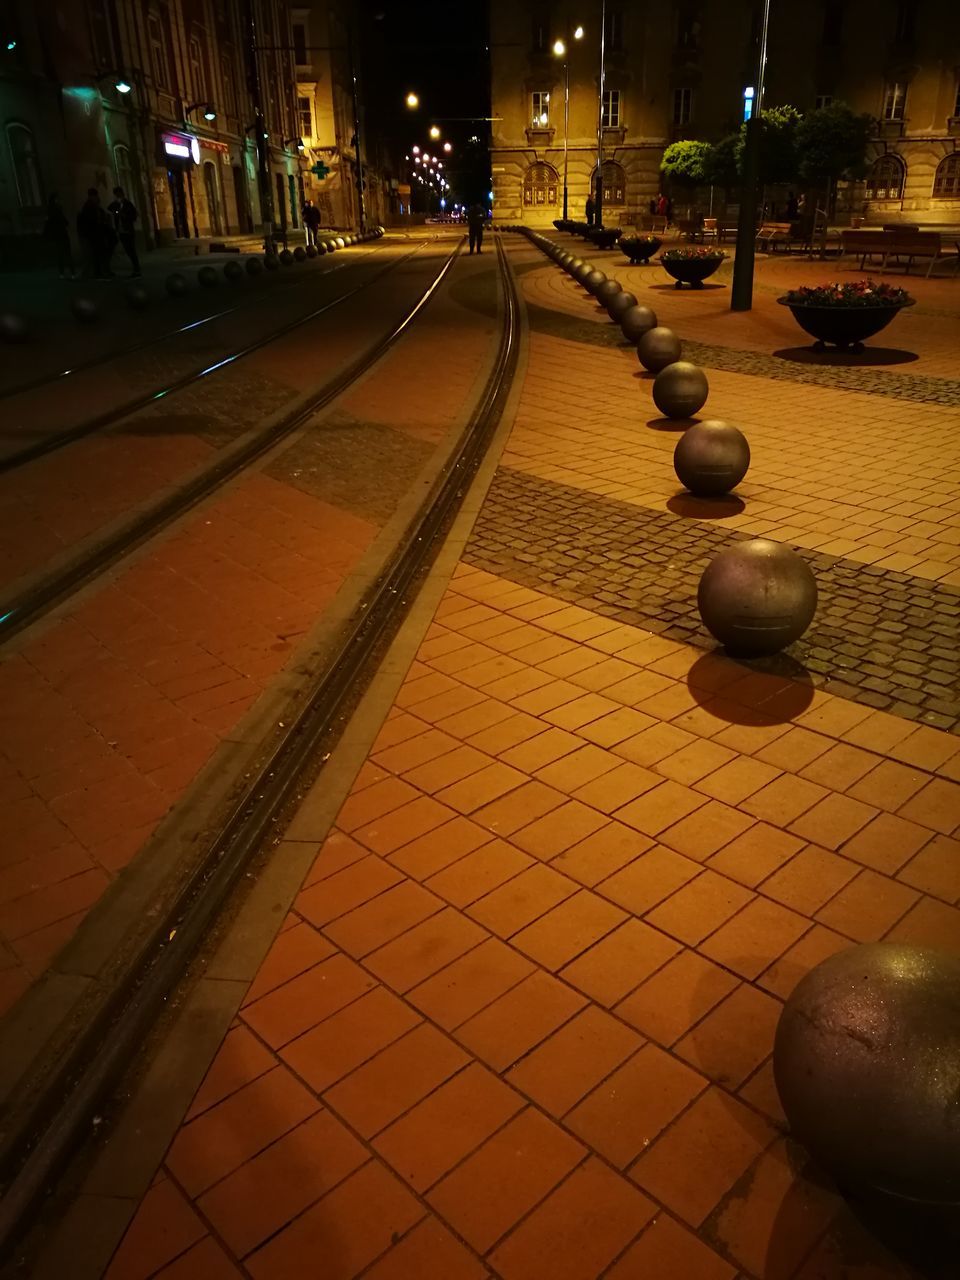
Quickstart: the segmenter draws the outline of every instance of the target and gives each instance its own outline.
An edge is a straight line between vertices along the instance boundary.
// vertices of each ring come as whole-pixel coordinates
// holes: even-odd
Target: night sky
[[[402,164],[413,143],[435,148],[428,135],[429,126],[436,122],[455,150],[446,163],[454,199],[467,202],[484,199],[489,186],[488,125],[483,119],[461,120],[451,118],[490,116],[487,4],[483,3],[453,3],[447,0],[367,0],[363,34],[363,95],[366,107],[368,151],[378,136],[386,152]],[[420,111],[410,112],[403,103],[411,89],[420,97]],[[472,135],[480,140],[473,146],[468,142]]]

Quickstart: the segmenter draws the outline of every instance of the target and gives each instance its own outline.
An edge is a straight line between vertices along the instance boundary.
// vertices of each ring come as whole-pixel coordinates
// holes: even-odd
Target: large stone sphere
[[[627,340],[635,343],[639,341],[645,333],[657,326],[657,318],[652,309],[641,304],[637,304],[630,307],[619,320],[623,335]]]
[[[11,312],[0,313],[0,339],[7,343],[16,344],[25,342],[29,335],[29,329],[27,323],[21,315]]]
[[[705,403],[709,390],[706,375],[699,367],[688,361],[677,360],[670,364],[659,372],[654,381],[652,391],[654,402],[664,416],[671,419],[691,418]]]
[[[318,241],[316,245],[316,252],[318,256],[325,256],[329,251],[329,246],[327,242],[323,241]]]
[[[748,658],[775,654],[795,641],[806,631],[816,612],[817,586],[809,565],[788,546],[765,539],[754,539],[736,543],[718,554],[702,573],[698,590],[698,607],[704,625],[731,655]]]
[[[280,251],[278,256],[281,264],[285,266],[291,265],[295,260],[292,252],[289,249],[285,248]]]
[[[252,277],[258,276],[263,270],[263,263],[259,257],[254,256],[250,256],[246,258],[245,267],[248,274]]]
[[[570,259],[566,265],[566,270],[571,276],[575,277],[578,270],[584,265],[583,260],[575,256],[571,256]]]
[[[593,265],[582,259],[575,273],[576,278],[581,285],[585,286],[586,279],[594,269]]]
[[[705,497],[723,495],[737,486],[747,473],[750,461],[750,449],[746,438],[738,428],[721,420],[707,420],[692,424],[678,440],[674,453],[674,468],[681,483],[694,495]]]
[[[128,305],[131,309],[139,311],[144,310],[149,306],[150,296],[148,292],[144,286],[140,284],[132,284],[126,289],[125,294],[126,300]]]
[[[198,283],[205,288],[214,288],[219,282],[219,277],[217,272],[214,267],[207,265],[200,268],[197,275]]]
[[[607,310],[610,317],[614,322],[619,324],[623,316],[633,307],[637,305],[637,298],[631,293],[621,289],[607,302]]]
[[[240,282],[243,278],[244,271],[239,261],[232,260],[223,265],[223,274],[227,281],[234,283]]]
[[[293,252],[294,259],[299,263],[305,262],[307,256],[306,249],[302,246],[297,246]]]
[[[593,267],[583,282],[585,288],[596,297],[600,288],[607,280],[605,273]]]
[[[622,292],[622,286],[619,281],[612,279],[605,279],[599,286],[595,292],[595,296],[600,304],[607,308],[614,297]]]
[[[78,296],[71,301],[71,308],[76,319],[80,322],[86,324],[92,323],[98,320],[100,315],[97,303],[91,298],[83,296]]]
[[[334,242],[337,248],[341,250],[346,247],[346,240],[342,237],[336,237]]]
[[[269,271],[273,272],[279,270],[280,266],[279,260],[276,254],[272,252],[264,254],[263,263],[265,268]]]
[[[680,359],[681,351],[681,343],[676,334],[665,326],[655,326],[642,335],[637,346],[637,353],[640,363],[650,372],[658,373],[669,365]]]
[[[312,243],[306,247],[305,252],[307,258],[314,259],[318,256],[317,248]]]
[[[793,1133],[843,1187],[870,1189],[930,1205],[960,1205],[960,956],[889,942],[850,947],[821,962],[801,980],[785,1004],[775,1036],[774,1067],[776,1085]]]

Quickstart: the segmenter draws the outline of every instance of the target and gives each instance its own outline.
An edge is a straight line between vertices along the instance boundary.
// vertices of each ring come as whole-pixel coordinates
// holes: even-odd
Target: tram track
[[[163,910],[142,924],[142,935],[84,1007],[84,1022],[47,1046],[46,1061],[31,1070],[28,1087],[13,1092],[19,1108],[10,1108],[0,1124],[0,1174],[5,1192],[0,1209],[0,1249],[5,1250],[18,1239],[83,1138],[95,1114],[101,1113],[206,939],[243,878],[268,841],[273,840],[306,772],[317,773],[341,730],[350,699],[371,679],[382,649],[399,627],[423,574],[428,569],[500,422],[518,362],[519,299],[501,239],[496,237],[497,259],[502,301],[502,324],[492,367],[468,421],[394,549],[339,630],[325,663],[296,695],[272,742],[260,744],[258,763],[229,812]],[[428,303],[461,250],[461,240],[417,304],[383,342],[342,380],[337,395],[400,339]]]

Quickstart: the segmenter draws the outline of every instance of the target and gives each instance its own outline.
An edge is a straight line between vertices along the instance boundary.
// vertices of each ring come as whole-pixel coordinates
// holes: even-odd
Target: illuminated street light
[[[448,141],[443,144],[443,149],[445,153],[449,154],[452,150],[452,144]]]
[[[419,106],[419,99],[417,94],[411,91],[406,96],[406,104],[409,109],[414,110]]]
[[[6,51],[11,52],[15,50],[17,46],[17,42],[14,38],[9,38],[6,43]]]
[[[566,46],[562,39],[557,39],[553,46],[553,53],[559,57],[563,57],[566,52]]]
[[[584,31],[583,27],[578,25],[574,31],[574,39],[580,40],[584,35]]]
[[[115,84],[115,89],[121,94],[125,95],[131,92],[132,88],[131,84],[121,77]]]
[[[412,153],[417,156],[419,156],[420,152],[419,146],[415,145],[412,148]]]
[[[430,137],[434,139],[439,139],[440,135],[440,128],[436,125],[432,125],[429,131]]]

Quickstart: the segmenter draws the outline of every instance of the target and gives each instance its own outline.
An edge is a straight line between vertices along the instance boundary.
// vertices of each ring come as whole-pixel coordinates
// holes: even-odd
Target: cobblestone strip
[[[929,376],[879,373],[867,368],[846,368],[797,363],[756,352],[700,343],[683,339],[683,357],[709,368],[754,375],[774,380],[804,383],[916,402],[960,406],[960,381]],[[548,335],[587,344],[614,348],[624,346],[619,327],[587,320],[579,320],[562,312],[528,303],[527,308],[531,328]]]
[[[714,643],[700,622],[696,601],[698,579],[707,562],[723,548],[748,536],[604,497],[508,469],[499,470],[465,556],[469,564],[669,638],[713,649]],[[960,732],[960,592],[952,588],[798,548],[818,577],[819,610],[808,634],[790,650],[814,683],[835,694],[955,733]],[[768,671],[797,672],[790,658],[784,656],[754,665]]]

